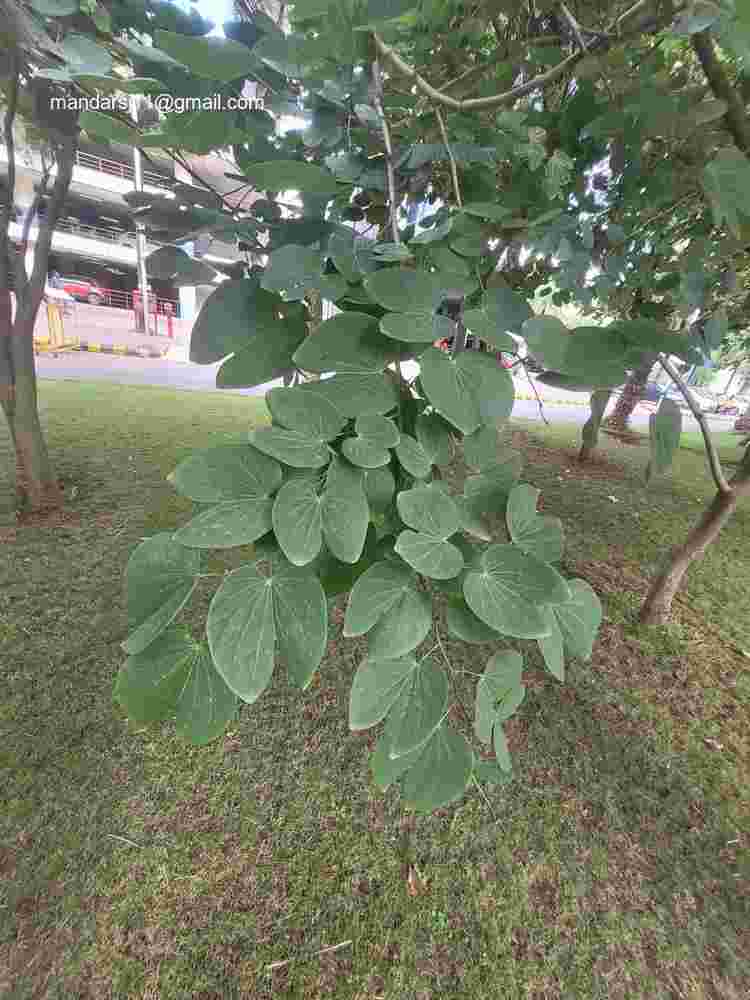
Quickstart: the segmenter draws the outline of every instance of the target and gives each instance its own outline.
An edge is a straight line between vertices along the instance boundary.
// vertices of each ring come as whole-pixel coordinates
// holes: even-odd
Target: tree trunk
[[[690,565],[703,557],[707,549],[715,540],[736,509],[738,496],[733,490],[731,493],[718,492],[698,523],[692,530],[685,542],[673,549],[667,565],[652,583],[640,613],[640,620],[646,624],[664,624],[670,616],[672,602]]]
[[[627,430],[632,413],[643,395],[648,381],[648,377],[657,359],[657,354],[648,354],[643,357],[642,362],[632,371],[612,412],[603,423],[606,427],[623,432]]]

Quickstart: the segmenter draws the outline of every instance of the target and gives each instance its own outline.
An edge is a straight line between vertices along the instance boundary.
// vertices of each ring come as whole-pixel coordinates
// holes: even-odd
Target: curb
[[[44,353],[68,351],[75,351],[91,353],[114,354],[114,355],[156,359],[164,359],[171,347],[161,350],[145,347],[133,348],[123,344],[106,344],[84,341],[66,341],[63,345],[52,346],[47,338],[41,338],[34,341],[34,347],[35,353]]]
[[[548,400],[542,398],[541,402],[543,407],[552,406],[571,406],[586,407],[588,404],[579,400]],[[516,393],[514,397],[517,400],[521,400],[537,402],[537,398],[533,395],[527,394]]]

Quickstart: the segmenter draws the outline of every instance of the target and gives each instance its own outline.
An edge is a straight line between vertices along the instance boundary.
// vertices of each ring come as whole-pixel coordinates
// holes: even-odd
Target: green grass
[[[597,477],[581,475],[564,454],[575,442],[572,428],[528,425],[540,460],[526,467],[525,479],[542,488],[546,509],[565,520],[571,569],[612,571],[616,586],[603,588],[607,619],[591,665],[572,664],[562,686],[528,662],[526,703],[508,728],[518,776],[508,788],[486,790],[492,812],[474,790],[457,807],[411,822],[393,789],[379,796],[368,774],[368,735],[348,732],[348,692],[363,644],[342,640],[335,624],[318,683],[304,694],[288,690],[280,669],[266,695],[242,713],[227,738],[199,751],[178,740],[170,724],[146,730],[130,726],[110,698],[126,626],[121,575],[138,539],[183,522],[190,508],[163,479],[191,450],[241,436],[266,410],[253,398],[45,380],[41,386],[43,419],[72,517],[56,525],[29,525],[0,543],[0,657],[6,689],[0,705],[0,873],[0,995],[16,998],[314,998],[586,998],[744,998],[749,986],[746,838],[748,801],[747,664],[720,636],[750,648],[748,506],[744,506],[709,557],[691,573],[688,594],[669,628],[643,630],[633,620],[638,594],[627,583],[648,574],[711,493],[701,456],[681,451],[673,475],[646,490],[637,476],[646,450],[606,443],[605,454],[623,467],[600,467]],[[454,666],[480,670],[490,648],[449,643]],[[201,622],[213,591],[206,579],[185,620]],[[409,894],[408,865],[426,881],[425,891]],[[233,555],[212,560],[216,569],[237,563]],[[349,941],[343,949],[317,957],[320,948]],[[721,741],[724,751],[707,750],[706,737]],[[292,964],[269,972],[265,966],[288,959]],[[0,458],[10,447],[1,428]]]

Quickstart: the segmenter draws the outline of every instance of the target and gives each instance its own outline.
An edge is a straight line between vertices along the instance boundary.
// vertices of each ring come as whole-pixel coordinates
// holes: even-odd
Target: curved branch
[[[691,39],[692,45],[715,97],[728,105],[724,120],[738,148],[750,156],[750,119],[746,114],[743,102],[736,89],[732,87],[724,70],[717,57],[710,31],[707,30],[693,35]]]
[[[440,109],[436,107],[435,111],[441,134],[450,162],[450,167],[454,193],[457,205],[460,210],[463,206],[455,158],[449,140],[444,120]]]

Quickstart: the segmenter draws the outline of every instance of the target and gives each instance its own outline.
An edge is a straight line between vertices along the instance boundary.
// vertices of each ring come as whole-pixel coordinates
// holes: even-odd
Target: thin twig
[[[350,939],[335,945],[326,947],[312,954],[314,957],[339,950],[352,945],[353,941]],[[265,970],[268,971],[284,967],[288,965],[296,959],[291,958],[286,960],[275,962],[265,966]]]
[[[450,144],[444,120],[440,109],[436,106],[435,111],[441,134],[450,162],[450,167],[455,199],[459,210],[463,207],[455,158]]]
[[[563,13],[570,26],[573,31],[579,46],[582,51],[586,51],[587,47],[586,42],[582,34],[581,29],[577,21],[565,3],[561,1],[560,6]]]
[[[528,381],[535,395],[541,419],[542,419],[546,426],[550,426],[550,422],[546,417],[543,407],[543,403],[535,384],[532,379],[525,359],[519,359],[519,360],[523,367]]]
[[[721,493],[729,494],[733,492],[724,475],[720,459],[711,434],[706,417],[696,402],[684,380],[676,369],[664,354],[659,354],[658,359],[661,365],[676,384],[699,425],[702,433],[712,475],[717,488]]]
[[[125,837],[117,835],[111,834],[106,834],[107,837],[120,841],[130,846],[140,849],[142,849],[141,845],[140,845],[129,839]]]
[[[393,240],[396,245],[401,243],[398,221],[398,203],[396,199],[396,191],[393,150],[389,125],[384,110],[381,97],[382,89],[382,83],[380,76],[379,65],[376,61],[373,65],[373,72],[378,78],[376,82],[377,95],[375,99],[375,108],[382,122],[385,151],[386,171],[389,199],[389,211]]]

